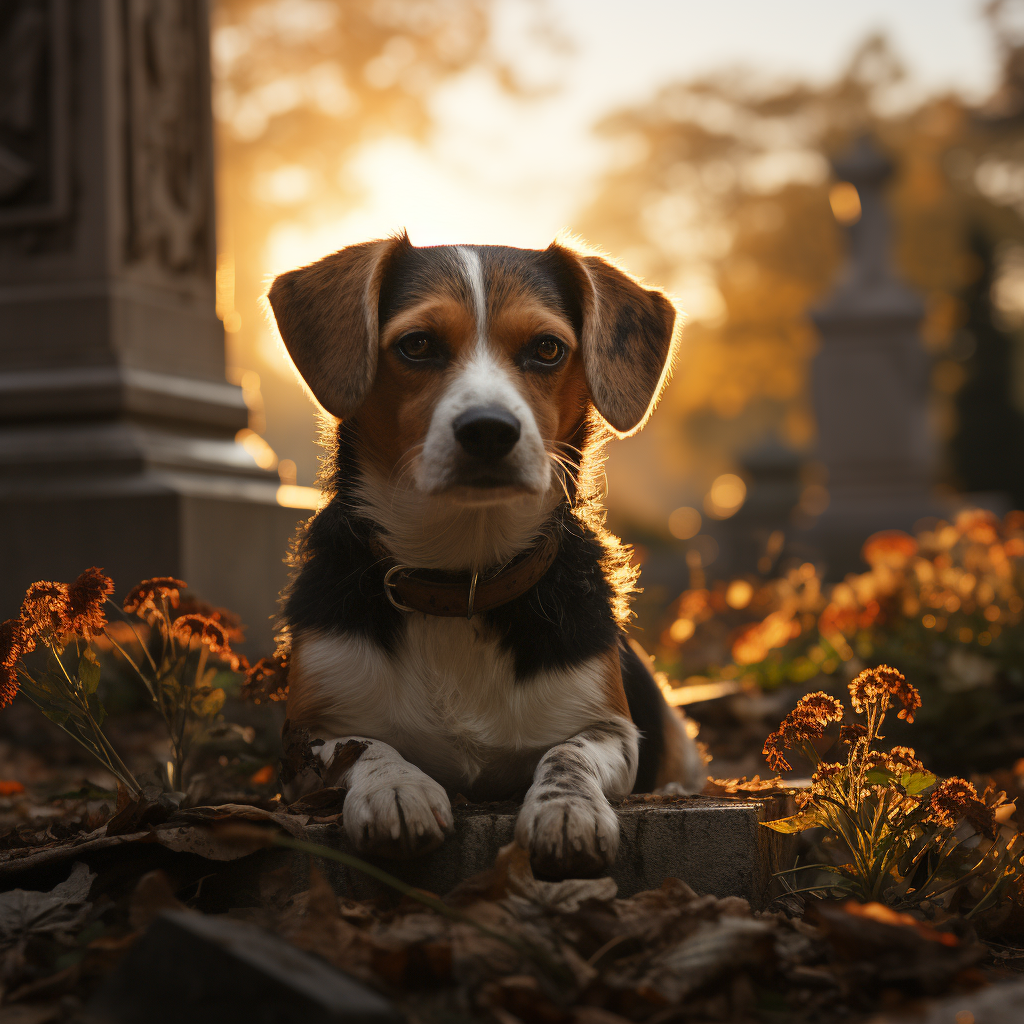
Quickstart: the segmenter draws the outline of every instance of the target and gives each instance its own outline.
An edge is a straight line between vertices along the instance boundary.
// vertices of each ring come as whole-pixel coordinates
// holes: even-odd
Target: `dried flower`
[[[820,738],[829,722],[841,722],[844,712],[843,706],[837,699],[819,691],[802,697],[794,709],[782,722],[778,730],[769,735],[762,751],[770,768],[776,771],[793,769],[782,753],[783,748],[791,749],[802,742]]]
[[[897,716],[912,724],[915,712],[921,705],[920,695],[915,687],[908,683],[905,677],[898,670],[886,665],[880,665],[875,668],[865,669],[849,684],[851,702],[856,712],[863,713],[868,705],[887,704],[890,697],[895,697],[904,706]]]
[[[859,739],[867,736],[867,728],[862,724],[856,723],[842,725],[840,731],[839,742],[851,745],[855,744]]]
[[[901,774],[905,772],[918,772],[924,770],[924,764],[916,758],[916,753],[914,749],[906,746],[894,746],[887,756],[887,766],[893,771]]]
[[[26,652],[24,646],[22,625],[19,619],[9,619],[0,624],[0,665],[4,668],[12,668]]]
[[[6,707],[12,703],[18,691],[19,683],[16,667],[12,666],[0,665],[0,708]]]
[[[63,633],[69,630],[68,609],[68,588],[64,583],[39,581],[29,586],[22,604],[22,616],[23,631],[28,635],[33,637],[48,633]]]
[[[900,568],[917,553],[918,545],[916,539],[901,531],[893,530],[877,533],[868,538],[862,549],[862,557],[873,568],[880,565],[885,565],[895,568]]]
[[[938,784],[931,794],[929,805],[929,819],[946,828],[955,828],[961,820],[967,820],[976,831],[990,838],[994,838],[996,834],[996,826],[994,810],[979,799],[975,787],[969,782],[961,778],[951,777]]]
[[[237,670],[241,662],[241,658],[232,651],[227,635],[221,625],[213,619],[199,614],[192,614],[178,617],[173,623],[172,634],[187,645],[195,638],[208,647],[211,653],[229,663],[233,669]]]
[[[179,601],[176,606],[178,614],[175,618],[187,615],[200,615],[219,623],[229,641],[242,642],[245,638],[245,628],[240,617],[227,609],[214,606],[198,598],[187,596]]]
[[[812,789],[837,777],[845,770],[846,766],[840,763],[829,763],[821,762],[811,777]]]
[[[106,618],[103,607],[108,596],[113,592],[114,586],[112,580],[103,574],[99,568],[92,567],[82,572],[67,588],[69,630],[88,640],[101,633],[106,625]]]
[[[129,613],[136,613],[141,618],[145,618],[147,612],[158,612],[157,601],[166,599],[172,607],[177,608],[179,603],[179,590],[188,587],[185,582],[172,577],[157,577],[140,582],[130,591],[123,604],[124,610]]]
[[[286,701],[288,694],[288,676],[286,655],[280,653],[271,658],[262,658],[248,669],[245,681],[241,687],[240,696],[259,704],[265,699],[274,702]]]

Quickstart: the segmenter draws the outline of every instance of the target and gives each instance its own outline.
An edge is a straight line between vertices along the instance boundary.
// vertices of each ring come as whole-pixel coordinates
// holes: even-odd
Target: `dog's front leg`
[[[449,799],[443,787],[405,759],[391,746],[379,740],[353,736],[328,741],[320,750],[320,756],[328,766],[347,740],[354,740],[367,745],[356,761],[341,775],[336,784],[347,789],[343,807],[343,824],[351,842],[360,852],[398,858],[406,858],[429,852],[440,845],[453,828],[453,818]]]
[[[547,752],[539,763],[518,818],[516,828],[516,841],[529,851],[533,869],[538,875],[550,877],[590,877],[602,874],[615,859],[619,842],[618,819],[608,799],[621,800],[633,789],[638,763],[638,731],[629,719],[616,718],[592,725]]]

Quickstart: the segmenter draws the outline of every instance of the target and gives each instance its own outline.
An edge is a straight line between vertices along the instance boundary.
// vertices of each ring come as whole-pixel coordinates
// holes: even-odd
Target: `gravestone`
[[[15,613],[26,586],[37,578],[67,580],[94,563],[112,575],[121,594],[144,576],[178,575],[205,599],[234,609],[249,625],[249,650],[258,652],[270,645],[269,619],[285,577],[282,555],[302,513],[277,504],[277,474],[261,469],[234,438],[249,420],[241,389],[226,383],[223,330],[215,315],[215,225],[208,10],[203,0],[11,0],[0,7],[0,518],[0,620]]]
[[[821,336],[821,346],[812,366],[812,393],[818,428],[817,459],[826,469],[829,504],[806,535],[825,562],[831,579],[861,568],[859,547],[871,533],[884,529],[911,529],[919,518],[950,513],[931,493],[935,452],[927,414],[929,362],[918,333],[924,310],[920,297],[896,277],[890,262],[890,227],[882,188],[893,172],[893,163],[865,136],[834,166],[838,178],[856,186],[862,211],[859,219],[848,227],[849,254],[844,274],[827,300],[810,314]]]

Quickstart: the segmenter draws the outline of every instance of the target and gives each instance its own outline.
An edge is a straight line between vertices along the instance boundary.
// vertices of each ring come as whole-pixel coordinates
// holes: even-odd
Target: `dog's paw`
[[[562,790],[542,790],[528,795],[516,823],[516,841],[529,851],[533,872],[539,877],[552,879],[596,877],[604,873],[614,861],[619,846],[619,826],[617,816],[605,796],[599,792],[591,794],[581,792],[567,793]]]
[[[424,854],[440,846],[454,826],[449,798],[441,786],[416,768],[388,765],[384,770],[390,777],[386,779],[374,777],[356,783],[346,794],[343,806],[343,824],[351,842],[360,853],[403,859]]]

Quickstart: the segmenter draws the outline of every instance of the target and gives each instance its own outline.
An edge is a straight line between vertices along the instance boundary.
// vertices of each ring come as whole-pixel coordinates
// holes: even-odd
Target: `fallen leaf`
[[[87,898],[96,875],[82,862],[76,862],[67,880],[48,892],[44,892],[16,889],[0,894],[0,951],[25,940],[30,935],[44,933],[65,937],[82,926],[91,908]]]

